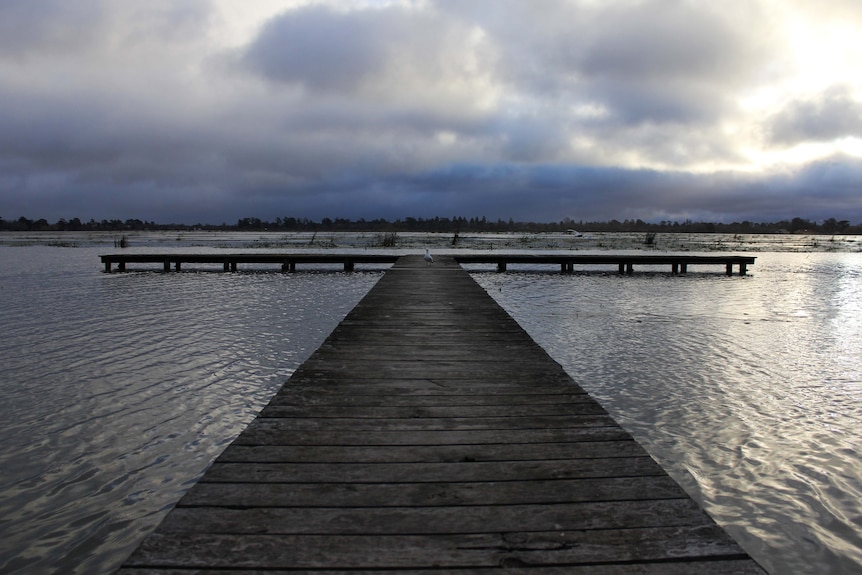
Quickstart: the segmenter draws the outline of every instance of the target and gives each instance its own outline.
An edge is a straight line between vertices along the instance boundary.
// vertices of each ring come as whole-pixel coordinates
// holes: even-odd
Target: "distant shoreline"
[[[314,232],[181,230],[177,231],[134,231],[128,232],[106,231],[10,232],[0,233],[0,247],[46,246],[72,248],[94,247],[135,251],[184,249],[305,251],[312,250],[410,251],[429,248],[438,253],[445,251],[558,251],[571,252],[644,251],[694,253],[736,252],[743,253],[782,252],[817,252],[862,253],[862,236],[845,234],[739,234],[660,232],[585,232],[577,235],[564,232],[486,232],[464,233],[425,232]]]
[[[100,231],[123,232],[170,232],[193,231],[228,232],[282,232],[286,233],[307,232],[326,233],[339,232],[362,233],[404,233],[409,232],[462,234],[467,233],[567,233],[571,234],[620,232],[633,233],[716,233],[747,234],[751,233],[843,235],[862,235],[862,224],[834,218],[814,221],[798,217],[772,222],[758,222],[746,221],[729,223],[694,221],[674,221],[646,222],[640,219],[597,221],[575,221],[569,217],[557,222],[528,222],[498,219],[494,221],[484,217],[424,218],[409,217],[392,221],[381,219],[367,220],[363,219],[327,218],[316,221],[307,218],[281,217],[268,221],[253,217],[240,218],[235,224],[181,224],[173,223],[163,224],[139,219],[87,220],[62,218],[53,224],[44,219],[33,220],[22,216],[15,220],[6,220],[0,217],[0,231],[37,232],[77,232]]]

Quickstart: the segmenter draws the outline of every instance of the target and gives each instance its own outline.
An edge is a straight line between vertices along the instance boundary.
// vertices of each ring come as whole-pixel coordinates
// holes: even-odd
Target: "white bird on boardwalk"
[[[434,260],[428,248],[425,248],[424,261],[425,259],[426,263],[430,264],[434,262]]]

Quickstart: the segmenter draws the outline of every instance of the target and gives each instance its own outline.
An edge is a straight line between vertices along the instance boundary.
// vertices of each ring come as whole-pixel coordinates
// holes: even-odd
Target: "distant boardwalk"
[[[459,263],[475,264],[480,263],[496,264],[498,271],[506,271],[508,265],[516,264],[539,265],[557,265],[564,274],[574,272],[574,266],[617,266],[620,274],[632,274],[636,265],[658,265],[669,266],[673,274],[686,273],[690,265],[724,265],[727,275],[732,275],[734,266],[738,267],[740,276],[746,274],[748,265],[754,264],[756,257],[725,254],[720,255],[636,254],[519,253],[508,253],[496,251],[487,253],[462,253],[451,256]],[[217,264],[222,266],[224,271],[237,271],[240,264],[278,264],[283,272],[297,271],[297,265],[318,264],[343,264],[344,271],[354,271],[356,264],[388,264],[396,262],[400,256],[393,253],[387,254],[339,253],[335,252],[319,253],[235,253],[215,252],[210,253],[125,253],[101,255],[100,259],[107,273],[111,273],[115,264],[119,271],[126,271],[128,264],[150,263],[160,264],[166,273],[172,269],[180,272],[185,264]]]
[[[492,569],[508,573],[645,574],[764,573],[604,411],[448,256],[428,265],[420,255],[401,257],[255,419],[118,571],[123,575],[247,573],[477,573]]]

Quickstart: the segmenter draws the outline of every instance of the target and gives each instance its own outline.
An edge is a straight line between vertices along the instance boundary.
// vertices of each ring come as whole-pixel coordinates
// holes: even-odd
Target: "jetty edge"
[[[117,575],[241,574],[314,572],[329,575],[348,573],[465,574],[492,571],[514,574],[761,574],[766,572],[674,482],[660,466],[450,256],[437,256],[431,265],[419,255],[401,257],[289,379],[254,421],[237,437],[117,571]]]
[[[518,264],[538,265],[545,264],[559,265],[562,273],[572,273],[576,265],[588,266],[617,265],[620,274],[633,274],[635,265],[669,265],[673,274],[686,274],[690,265],[724,265],[727,275],[732,275],[735,265],[742,276],[747,274],[747,266],[755,264],[755,257],[725,254],[721,255],[647,254],[558,254],[537,253],[531,254],[495,252],[486,254],[454,254],[450,255],[457,263],[470,264],[496,264],[498,272],[506,271],[509,265]],[[357,264],[393,264],[403,254],[319,253],[209,253],[117,254],[99,255],[105,273],[112,273],[115,264],[118,271],[127,271],[127,264],[150,263],[161,264],[163,271],[181,271],[185,264],[221,264],[224,271],[238,271],[239,264],[278,264],[285,273],[297,271],[297,265],[314,264],[343,264],[344,271],[354,271]]]

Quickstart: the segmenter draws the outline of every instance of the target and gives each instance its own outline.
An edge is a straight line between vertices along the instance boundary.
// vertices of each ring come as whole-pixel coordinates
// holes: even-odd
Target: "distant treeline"
[[[327,218],[317,221],[305,218],[279,217],[272,222],[252,217],[241,218],[234,224],[163,224],[135,219],[119,220],[83,221],[79,218],[61,219],[52,224],[45,219],[32,220],[24,217],[13,220],[0,219],[0,231],[184,231],[197,230],[220,231],[242,231],[383,232],[387,231],[459,233],[476,232],[562,232],[573,230],[580,232],[678,232],[701,233],[809,233],[832,234],[862,234],[862,224],[851,225],[849,221],[830,218],[819,223],[800,218],[769,223],[744,221],[731,223],[661,221],[657,223],[633,220],[598,222],[575,221],[568,218],[553,223],[523,222],[462,217],[446,218],[437,217],[427,219],[410,217],[391,221],[384,219],[367,220],[363,219]]]

